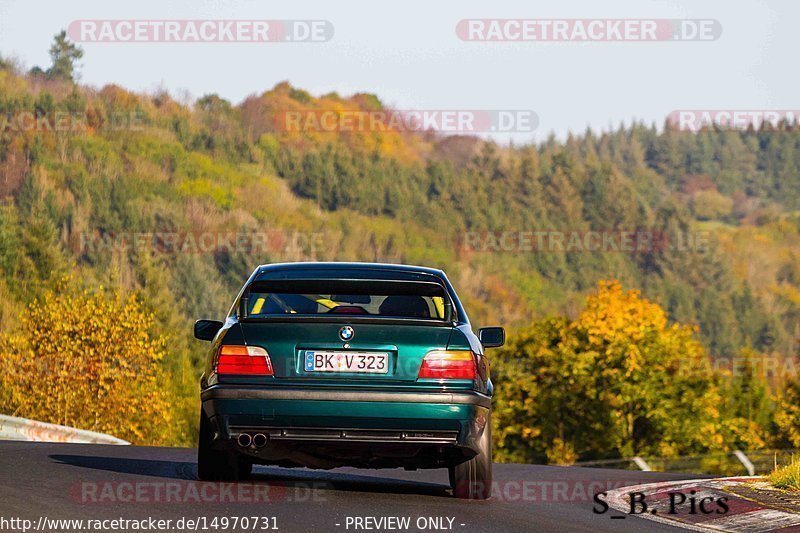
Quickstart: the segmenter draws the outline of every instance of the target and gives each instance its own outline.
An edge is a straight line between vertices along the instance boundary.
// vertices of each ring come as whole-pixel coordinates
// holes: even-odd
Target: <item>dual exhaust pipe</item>
[[[237,440],[238,445],[243,448],[247,448],[252,446],[259,449],[262,448],[268,444],[269,438],[268,436],[262,433],[257,433],[253,435],[246,433],[242,433],[238,435]]]

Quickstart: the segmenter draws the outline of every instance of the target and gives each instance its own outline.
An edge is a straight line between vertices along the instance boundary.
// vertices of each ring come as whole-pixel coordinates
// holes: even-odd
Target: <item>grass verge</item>
[[[794,457],[789,464],[776,468],[768,477],[769,482],[775,487],[788,490],[800,491],[800,459]]]

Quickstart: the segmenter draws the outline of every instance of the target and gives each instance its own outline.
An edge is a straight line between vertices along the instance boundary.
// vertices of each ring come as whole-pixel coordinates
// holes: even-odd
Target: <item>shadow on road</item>
[[[331,471],[294,470],[274,467],[257,466],[247,482],[289,488],[395,494],[411,494],[446,497],[450,498],[449,487],[439,484],[360,475],[351,473]],[[49,456],[53,461],[81,468],[111,472],[127,475],[167,478],[181,480],[196,480],[196,464],[192,462],[103,456],[93,456],[54,454]],[[132,481],[124,476],[114,477],[113,481]]]
[[[178,479],[195,479],[196,464],[188,462],[118,457],[54,454],[49,456],[53,460],[62,464],[66,464],[78,467],[141,476],[151,476]]]

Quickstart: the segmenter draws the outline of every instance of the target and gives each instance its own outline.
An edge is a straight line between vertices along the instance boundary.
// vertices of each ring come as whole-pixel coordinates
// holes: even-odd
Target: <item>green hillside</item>
[[[577,317],[586,296],[600,280],[616,279],[660,305],[672,321],[697,325],[699,339],[713,357],[734,356],[744,347],[786,358],[797,355],[800,320],[800,130],[788,125],[780,131],[704,131],[696,134],[638,124],[609,133],[592,132],[530,146],[504,146],[465,136],[444,136],[433,133],[367,132],[337,133],[281,131],[274,117],[288,110],[382,110],[380,99],[371,94],[314,96],[284,83],[235,105],[211,94],[186,105],[165,93],[135,94],[116,86],[93,88],[3,62],[0,71],[0,108],[6,117],[0,141],[0,332],[12,333],[26,305],[54,288],[69,273],[72,285],[138,294],[146,310],[155,312],[157,333],[166,336],[164,364],[180,421],[175,443],[191,443],[195,421],[197,380],[204,347],[190,337],[195,318],[223,316],[242,281],[258,263],[303,260],[356,260],[413,263],[446,269],[477,325],[504,324],[513,332],[552,315]],[[656,238],[657,245],[638,251],[498,248],[491,239],[523,232],[555,232],[566,235],[641,233]],[[246,238],[242,246],[221,246],[217,240],[231,233]],[[73,125],[51,127],[66,115]],[[195,242],[210,236],[214,243],[200,246]],[[27,115],[40,120],[32,128]]]

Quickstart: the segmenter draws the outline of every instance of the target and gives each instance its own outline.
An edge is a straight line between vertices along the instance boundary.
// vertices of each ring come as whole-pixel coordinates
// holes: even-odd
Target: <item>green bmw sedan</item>
[[[491,412],[492,385],[484,349],[503,345],[505,334],[502,327],[483,328],[474,334],[466,313],[446,275],[440,270],[415,266],[363,263],[305,263],[267,264],[256,269],[242,287],[224,321],[198,320],[194,327],[195,338],[212,342],[201,381],[201,409],[197,475],[204,480],[235,480],[248,476],[254,464],[326,469],[344,466],[363,468],[448,468],[454,496],[482,500],[490,496],[492,471]]]

